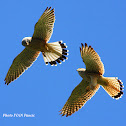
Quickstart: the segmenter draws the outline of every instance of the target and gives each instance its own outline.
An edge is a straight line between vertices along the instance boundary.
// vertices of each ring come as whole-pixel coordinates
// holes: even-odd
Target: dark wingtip
[[[85,48],[87,45],[87,43],[85,43]]]
[[[48,9],[48,7],[47,7],[44,12],[46,12]]]
[[[7,83],[6,79],[4,79],[5,83],[5,86],[7,84],[8,86],[8,81]]]
[[[51,7],[47,7],[44,12],[48,11],[49,9],[50,11],[52,7],[50,6]],[[54,7],[52,10],[54,11]]]
[[[5,82],[5,85],[9,85],[10,82]]]
[[[90,46],[89,44],[89,48],[93,48]]]
[[[55,9],[56,8],[51,9],[54,11]]]
[[[50,5],[49,10],[52,8]]]
[[[83,43],[81,43],[81,46],[84,47]]]
[[[80,53],[82,50],[80,46],[80,48]]]

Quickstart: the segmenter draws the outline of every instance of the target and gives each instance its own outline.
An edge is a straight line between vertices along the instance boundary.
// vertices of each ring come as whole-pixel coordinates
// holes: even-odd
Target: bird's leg
[[[48,47],[46,43],[45,46],[45,47],[48,52],[52,52],[52,48]]]
[[[45,47],[48,52],[49,50],[49,49],[47,45],[45,43]]]
[[[89,86],[91,90],[94,90],[95,88],[95,86],[91,85]]]
[[[88,92],[91,88],[90,85],[86,87],[86,91]]]
[[[42,53],[45,58],[46,56],[44,52],[43,51]]]

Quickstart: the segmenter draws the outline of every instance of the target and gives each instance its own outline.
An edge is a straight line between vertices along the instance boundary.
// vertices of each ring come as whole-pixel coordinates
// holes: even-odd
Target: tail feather
[[[102,86],[109,95],[113,98],[118,99],[122,97],[123,93],[123,82],[120,82],[122,81],[115,77],[104,77],[103,81],[105,82]]]
[[[63,61],[67,60],[66,54],[67,56],[68,54],[68,50],[66,49],[67,47],[65,43],[62,43],[62,41],[57,41],[59,42],[47,43],[46,42],[47,50],[44,52],[42,52],[44,60],[46,65],[50,64],[51,66],[55,65],[56,67],[57,63],[61,64],[61,61],[65,62]]]

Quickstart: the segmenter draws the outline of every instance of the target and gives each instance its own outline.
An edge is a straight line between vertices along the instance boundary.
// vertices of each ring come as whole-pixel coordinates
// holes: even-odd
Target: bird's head
[[[84,74],[86,70],[87,69],[82,68],[78,68],[77,70],[80,76],[83,78]]]
[[[22,45],[26,47],[27,46],[28,46],[32,39],[32,37],[26,37],[22,39]]]
[[[78,68],[77,71],[79,72],[87,70],[84,68]]]

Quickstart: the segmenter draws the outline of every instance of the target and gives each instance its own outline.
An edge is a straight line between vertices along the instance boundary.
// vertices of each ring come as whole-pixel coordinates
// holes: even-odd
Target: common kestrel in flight
[[[22,41],[22,45],[25,46],[25,49],[14,59],[12,64],[8,71],[8,72],[5,78],[5,84],[9,85],[8,84],[18,78],[26,69],[32,65],[32,64],[37,58],[42,51],[42,54],[46,65],[48,64],[55,65],[56,67],[57,63],[61,64],[61,61],[66,61],[64,60],[68,58],[64,55],[67,55],[68,50],[66,50],[67,46],[61,41],[60,41],[49,43],[48,42],[50,39],[53,32],[53,29],[55,20],[54,9],[49,8],[47,7],[46,9],[36,24],[35,24],[33,36],[31,37],[25,37]]]
[[[67,115],[65,116],[69,116],[80,109],[87,101],[93,97],[98,90],[100,86],[101,85],[108,94],[113,98],[118,99],[122,96],[123,92],[122,93],[123,87],[121,80],[117,80],[119,79],[115,77],[103,77],[104,71],[104,66],[99,56],[91,46],[88,47],[86,43],[85,44],[85,48],[83,44],[82,43],[82,48],[80,48],[81,57],[82,57],[84,64],[85,62],[86,68],[87,69],[81,68],[77,69],[77,70],[79,74],[83,79],[80,83],[80,84],[76,86],[74,90],[72,91],[71,95],[67,101],[64,106],[60,111],[61,111],[62,116]]]

